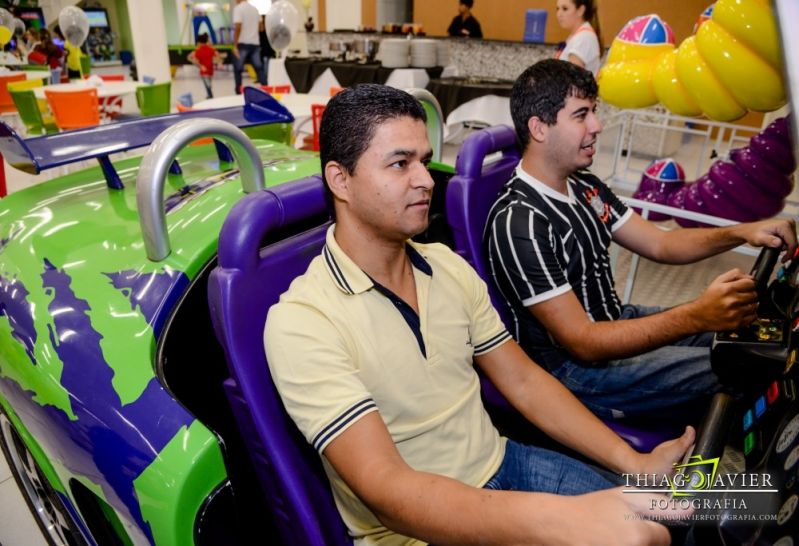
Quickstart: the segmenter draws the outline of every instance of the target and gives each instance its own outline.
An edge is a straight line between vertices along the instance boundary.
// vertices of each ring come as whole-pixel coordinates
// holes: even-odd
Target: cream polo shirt
[[[479,379],[473,367],[473,356],[486,353],[512,339],[489,300],[485,284],[465,261],[443,245],[407,244],[416,285],[419,314],[369,277],[337,246],[331,225],[322,254],[314,259],[305,274],[297,278],[268,313],[265,331],[265,346],[271,372],[286,409],[308,441],[321,454],[332,440],[367,413],[378,411],[404,460],[416,470],[445,475],[479,488],[499,469],[505,445],[481,404]],[[322,456],[339,511],[357,545],[404,545],[421,543],[387,530],[354,494]]]

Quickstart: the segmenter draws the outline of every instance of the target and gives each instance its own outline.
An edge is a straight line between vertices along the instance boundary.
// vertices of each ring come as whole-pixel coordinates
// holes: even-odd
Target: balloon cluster
[[[792,151],[788,118],[779,118],[751,139],[748,146],[730,151],[729,160],[717,160],[705,175],[691,183],[685,184],[681,167],[669,159],[654,162],[645,172],[638,190],[634,194],[635,198],[691,211],[742,222],[772,217],[784,208],[784,199],[792,192],[792,182],[790,176],[796,168],[796,161]],[[698,225],[695,221],[674,217],[682,227],[692,227]],[[650,213],[651,220],[666,220],[668,216]]]
[[[277,50],[281,50],[288,46],[291,41],[292,37],[298,26],[299,20],[299,15],[295,6],[287,0],[279,0],[272,5],[266,15],[265,24],[265,28],[268,40],[273,49]]]
[[[774,15],[767,0],[719,0],[699,17],[695,34],[687,38],[675,50],[673,32],[656,14],[639,17],[629,22],[613,41],[606,64],[597,76],[600,96],[609,103],[624,108],[638,108],[660,103],[675,114],[689,116],[705,115],[714,120],[730,121],[740,118],[748,111],[773,111],[784,105],[786,100],[781,70],[782,60]]]
[[[74,6],[69,6],[62,9],[58,16],[59,25],[66,39],[73,45],[78,47],[82,45],[88,37],[89,29],[89,22],[88,17],[82,9]]]

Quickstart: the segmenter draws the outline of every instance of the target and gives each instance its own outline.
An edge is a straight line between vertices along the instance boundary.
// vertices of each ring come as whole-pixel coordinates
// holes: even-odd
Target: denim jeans
[[[536,447],[520,444],[508,439],[504,457],[499,469],[483,487],[487,489],[514,491],[539,492],[568,495],[576,495],[614,487],[618,484],[597,469],[559,453]]]
[[[206,99],[213,98],[212,85],[212,76],[201,76],[201,79],[205,87],[206,91]]]
[[[634,357],[595,363],[574,362],[565,352],[554,349],[539,355],[555,376],[593,412],[603,418],[638,417],[648,419],[670,420],[701,415],[705,405],[713,395],[721,389],[721,385],[710,364],[710,347],[713,337],[713,333],[703,333],[686,338],[672,345],[663,347]],[[625,305],[620,320],[635,318],[658,312],[659,308]]]
[[[233,58],[234,68],[235,94],[241,94],[242,78],[242,73],[245,64],[250,63],[255,70],[260,84],[264,86],[266,81],[264,73],[264,68],[261,56],[259,45],[251,44],[238,44],[237,48],[239,52],[239,56]]]

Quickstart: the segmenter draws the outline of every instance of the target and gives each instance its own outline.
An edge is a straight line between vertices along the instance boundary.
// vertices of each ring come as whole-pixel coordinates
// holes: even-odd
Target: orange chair
[[[329,94],[331,97],[334,96],[340,92],[344,90],[344,87],[335,86],[331,86],[329,90]]]
[[[99,77],[104,81],[124,81],[125,79],[125,75],[123,74],[100,74]]]
[[[325,110],[326,106],[322,104],[312,104],[311,107],[313,131],[313,151],[320,151],[319,133],[320,125],[322,116]]]
[[[277,86],[263,85],[259,87],[264,91],[270,94],[283,94],[291,92],[291,85],[279,85]]]
[[[16,106],[8,90],[8,83],[26,80],[26,75],[22,73],[16,75],[0,76],[0,113],[16,112],[17,110]]]
[[[98,97],[96,88],[90,87],[89,88],[72,91],[52,91],[45,89],[45,94],[56,124],[60,130],[66,130],[99,125],[100,121],[100,114]]]

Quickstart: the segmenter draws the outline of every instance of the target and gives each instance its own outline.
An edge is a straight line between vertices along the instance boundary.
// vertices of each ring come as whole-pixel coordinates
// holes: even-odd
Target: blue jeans
[[[565,352],[555,349],[542,353],[540,357],[556,377],[592,411],[603,419],[626,417],[669,420],[694,417],[702,414],[705,405],[713,395],[721,389],[721,385],[710,364],[710,347],[713,337],[713,333],[703,333],[686,338],[672,345],[663,347],[634,357],[595,363],[574,362]],[[635,318],[659,312],[659,308],[625,305],[620,320]]]
[[[260,84],[264,86],[266,81],[264,73],[264,68],[261,56],[259,45],[251,44],[238,44],[237,47],[239,52],[239,56],[233,58],[234,70],[235,94],[241,94],[242,78],[242,73],[244,66],[248,61],[252,65],[256,72]]]
[[[208,99],[213,98],[212,85],[212,76],[201,76],[202,83],[204,84],[206,91],[206,98]]]
[[[536,447],[521,444],[508,440],[504,457],[499,469],[483,487],[487,489],[514,491],[539,492],[568,495],[577,495],[614,487],[618,484],[604,475],[597,469],[559,453]]]

